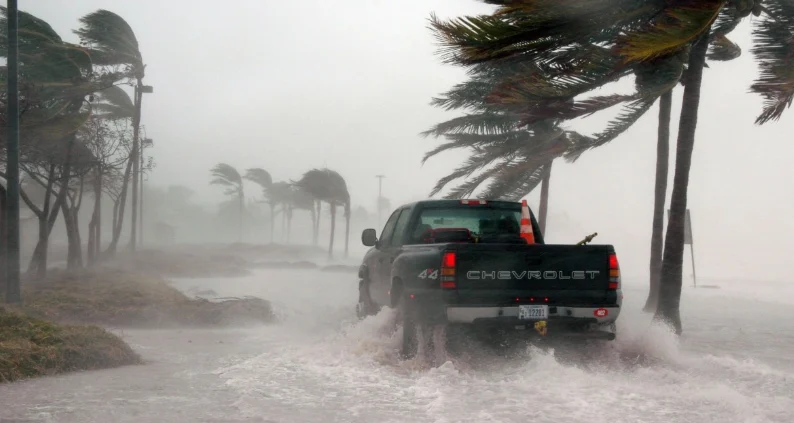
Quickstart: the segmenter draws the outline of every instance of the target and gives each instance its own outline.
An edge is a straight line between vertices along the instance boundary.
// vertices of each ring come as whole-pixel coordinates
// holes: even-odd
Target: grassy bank
[[[82,326],[60,325],[37,319],[0,308],[0,383],[47,375],[51,375],[73,371],[111,368],[120,366],[140,363],[141,359],[126,343],[116,336],[96,326]]]
[[[220,302],[212,302],[188,297],[169,285],[161,277],[118,269],[100,268],[72,272],[52,270],[45,281],[29,281],[23,285],[23,304],[14,309],[29,316],[61,323],[84,324],[95,324],[109,327],[161,328],[168,327],[200,327],[271,322],[274,317],[269,303],[263,299],[251,298]]]

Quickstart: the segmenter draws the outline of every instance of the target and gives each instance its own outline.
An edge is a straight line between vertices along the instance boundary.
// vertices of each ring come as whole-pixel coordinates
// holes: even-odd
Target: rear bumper
[[[490,320],[494,323],[501,322],[508,324],[531,324],[534,320],[525,320],[519,319],[519,306],[447,306],[445,315],[448,323],[486,323]],[[563,323],[602,324],[608,324],[616,321],[620,313],[620,306],[592,307],[580,307],[550,306],[548,321]]]

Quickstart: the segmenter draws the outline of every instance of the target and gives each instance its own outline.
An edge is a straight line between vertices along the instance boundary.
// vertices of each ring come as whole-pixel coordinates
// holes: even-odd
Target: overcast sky
[[[489,12],[490,7],[471,0],[306,0],[298,2],[239,0],[220,2],[176,0],[20,0],[20,8],[47,21],[67,40],[77,41],[71,31],[79,26],[79,17],[102,7],[123,16],[136,32],[147,67],[146,83],[154,86],[154,93],[144,97],[143,120],[148,136],[154,139],[157,168],[151,180],[157,185],[182,184],[194,188],[202,200],[215,202],[221,198],[219,187],[209,187],[209,168],[221,160],[239,168],[264,167],[278,180],[295,179],[310,168],[328,166],[346,177],[354,203],[374,210],[378,174],[385,174],[384,193],[395,204],[425,197],[439,177],[450,171],[465,154],[445,154],[421,166],[421,156],[440,141],[421,138],[418,133],[454,115],[428,106],[431,98],[465,79],[463,70],[440,63],[427,21],[432,11],[443,17]],[[781,120],[759,127],[752,124],[761,107],[761,98],[747,92],[757,70],[750,53],[750,24],[744,24],[731,36],[743,49],[742,57],[729,63],[713,63],[705,72],[689,192],[698,276],[788,280],[794,249],[794,141],[794,111],[788,111]],[[597,242],[615,244],[623,267],[638,275],[647,270],[654,179],[657,108],[653,108],[639,123],[612,144],[586,154],[574,164],[555,162],[551,181],[549,239],[555,242],[576,242],[588,233],[599,232]],[[605,125],[605,118],[596,116],[574,126],[591,134]],[[681,89],[677,89],[674,102],[674,124],[677,120]],[[537,193],[529,199],[537,205]]]

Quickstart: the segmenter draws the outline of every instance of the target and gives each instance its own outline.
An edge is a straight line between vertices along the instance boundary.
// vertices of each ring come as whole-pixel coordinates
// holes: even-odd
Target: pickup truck
[[[546,245],[534,215],[524,203],[513,202],[476,200],[427,200],[401,206],[390,215],[378,239],[375,229],[365,229],[362,234],[363,245],[373,247],[366,253],[359,269],[359,301],[356,308],[359,319],[376,314],[384,307],[397,309],[398,322],[403,328],[401,353],[404,358],[416,356],[418,343],[417,329],[455,325],[478,327],[484,330],[521,331],[534,337],[572,336],[608,340],[615,340],[615,322],[620,312],[622,297],[619,264],[612,245]],[[520,223],[530,223],[534,241],[523,237]],[[522,211],[529,214],[529,222],[522,222]]]

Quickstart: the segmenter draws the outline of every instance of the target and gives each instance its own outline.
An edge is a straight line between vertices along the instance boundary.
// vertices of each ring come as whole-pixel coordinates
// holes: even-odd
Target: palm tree
[[[350,209],[350,196],[344,179],[338,172],[328,169],[312,169],[304,174],[300,180],[295,183],[295,185],[313,197],[318,203],[327,202],[329,205],[331,217],[331,229],[328,255],[329,259],[333,257],[333,248],[335,232],[335,228],[336,208],[341,205],[345,207],[345,215],[347,224],[346,233],[345,253],[347,256],[349,247]],[[318,213],[320,209],[318,205]]]
[[[228,196],[237,198],[239,206],[239,241],[242,241],[243,235],[244,197],[243,179],[238,171],[233,167],[225,163],[219,163],[211,169],[211,174],[213,178],[210,183],[225,186],[226,190],[223,192]]]
[[[114,66],[126,66],[125,75],[134,80],[135,91],[134,102],[135,107],[133,119],[133,140],[129,158],[132,163],[132,214],[130,246],[133,252],[136,248],[138,200],[139,186],[139,138],[141,115],[141,104],[144,87],[145,66],[135,33],[127,22],[117,14],[104,9],[100,9],[84,16],[80,19],[81,27],[73,32],[79,36],[83,45],[90,49],[91,57],[97,65]]]

